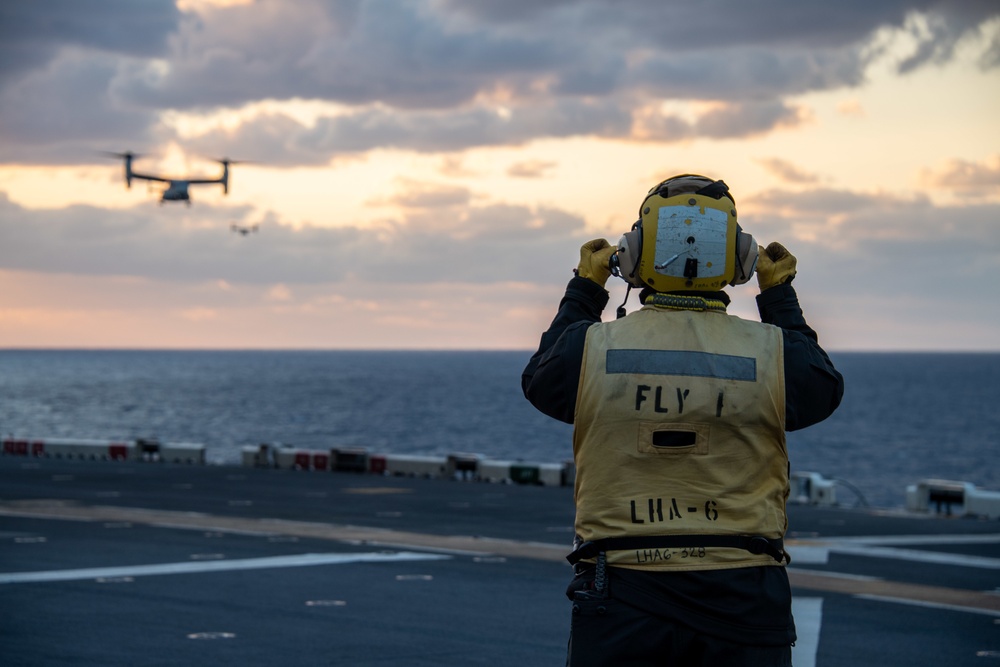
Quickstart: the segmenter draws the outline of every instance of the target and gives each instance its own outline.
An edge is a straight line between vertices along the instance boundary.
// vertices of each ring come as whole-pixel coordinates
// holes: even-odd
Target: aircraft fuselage
[[[187,181],[170,181],[168,188],[162,192],[161,199],[164,201],[190,201],[190,196]]]

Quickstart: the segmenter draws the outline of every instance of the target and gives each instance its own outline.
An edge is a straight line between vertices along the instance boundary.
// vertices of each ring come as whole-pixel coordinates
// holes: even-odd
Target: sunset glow
[[[631,224],[645,190],[673,173],[697,172],[726,180],[737,199],[742,226],[763,243],[779,239],[800,259],[796,286],[807,316],[831,350],[1000,350],[1000,325],[993,285],[1000,267],[1000,10],[975,4],[886,2],[863,12],[852,3],[728,3],[731,21],[722,47],[713,17],[647,0],[514,3],[453,0],[322,2],[163,0],[128,5],[99,2],[60,9],[66,30],[54,36],[39,17],[45,2],[0,9],[9,37],[0,46],[0,347],[169,348],[532,348],[552,315],[584,241],[600,235],[614,242]],[[124,183],[121,161],[104,154],[129,150],[141,153],[132,168],[169,177],[219,177],[221,157],[248,162],[232,166],[229,196],[217,185],[191,186],[192,205],[158,202],[162,184]],[[754,282],[731,290],[734,313],[755,318]],[[232,234],[233,224],[261,226],[258,235]],[[613,306],[624,298],[624,283],[611,283]]]

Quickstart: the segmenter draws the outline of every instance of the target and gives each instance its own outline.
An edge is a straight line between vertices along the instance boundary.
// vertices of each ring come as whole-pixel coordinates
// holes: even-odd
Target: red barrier
[[[28,456],[28,441],[24,440],[5,439],[3,442],[3,453],[7,455]]]
[[[128,456],[128,444],[113,443],[109,445],[108,451],[108,455],[111,460],[127,460]]]

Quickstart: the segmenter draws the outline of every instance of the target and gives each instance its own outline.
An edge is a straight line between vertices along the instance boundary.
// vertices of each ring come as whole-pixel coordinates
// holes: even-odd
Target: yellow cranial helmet
[[[622,278],[636,287],[648,287],[660,292],[693,290],[700,291],[716,291],[728,285],[747,283],[753,274],[757,259],[757,245],[752,236],[743,232],[737,222],[735,201],[724,181],[686,173],[663,181],[649,191],[640,208],[639,218],[630,232],[623,235],[618,245],[618,262]]]

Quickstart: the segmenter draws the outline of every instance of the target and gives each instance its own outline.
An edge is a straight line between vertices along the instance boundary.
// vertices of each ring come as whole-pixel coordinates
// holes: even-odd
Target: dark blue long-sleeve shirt
[[[590,325],[599,322],[609,297],[604,289],[592,281],[577,277],[570,281],[556,315],[549,328],[542,336],[538,350],[531,358],[522,374],[522,389],[526,397],[540,412],[566,423],[573,423],[586,334]],[[762,322],[777,326],[783,330],[786,416],[786,431],[794,431],[824,420],[839,406],[844,390],[843,378],[819,344],[816,332],[806,323],[795,292],[789,283],[770,288],[759,295],[757,301]]]
[[[609,576],[613,596],[633,606],[725,640],[751,644],[786,645],[796,639],[791,610],[791,592],[785,567],[762,566],[731,569],[659,573],[615,568]],[[557,313],[522,374],[522,390],[530,402],[543,413],[564,422],[573,423],[587,329],[599,321],[610,296],[600,285],[577,276],[570,281]],[[844,390],[844,380],[818,342],[817,334],[805,322],[795,291],[789,283],[769,288],[756,298],[762,322],[777,326],[783,330],[786,419],[786,431],[800,429],[824,420],[839,406]],[[594,573],[585,570],[579,573],[570,590],[584,586]],[[719,293],[708,295],[728,302],[727,294]]]

